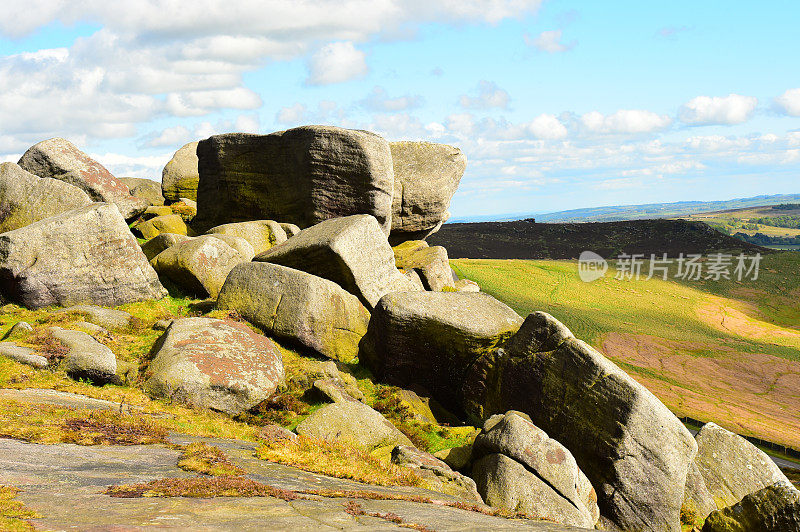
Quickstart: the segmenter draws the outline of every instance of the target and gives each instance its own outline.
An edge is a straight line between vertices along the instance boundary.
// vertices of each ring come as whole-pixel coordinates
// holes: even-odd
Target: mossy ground
[[[183,449],[183,453],[177,464],[180,468],[190,472],[194,472],[212,476],[233,476],[244,475],[245,471],[231,462],[222,450],[217,447],[206,444],[202,442],[196,442],[188,445]]]
[[[40,517],[37,513],[27,508],[19,501],[15,499],[19,491],[17,488],[0,485],[0,530],[11,532],[24,532],[33,531],[36,529],[26,520]]]

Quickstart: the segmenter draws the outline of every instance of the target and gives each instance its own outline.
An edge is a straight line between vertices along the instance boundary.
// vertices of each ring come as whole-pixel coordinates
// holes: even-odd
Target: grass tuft
[[[116,498],[167,497],[209,498],[222,497],[273,497],[288,501],[294,500],[300,497],[295,492],[278,488],[240,476],[228,476],[210,477],[206,476],[191,478],[168,478],[155,480],[147,483],[115,486],[110,486],[104,493]]]
[[[35,531],[34,526],[25,520],[38,518],[42,516],[27,508],[19,501],[15,499],[20,490],[9,486],[0,485],[0,530],[12,532],[20,532]]]
[[[195,472],[211,476],[235,476],[244,475],[245,471],[241,468],[231,463],[227,456],[222,450],[217,447],[208,445],[202,442],[195,442],[186,446],[182,455],[177,464],[180,468],[190,472]]]

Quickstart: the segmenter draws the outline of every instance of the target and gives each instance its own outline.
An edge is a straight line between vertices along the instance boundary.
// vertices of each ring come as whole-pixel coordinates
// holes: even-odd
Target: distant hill
[[[432,245],[446,246],[450,258],[534,259],[577,259],[582,251],[591,250],[605,258],[613,258],[623,253],[640,253],[646,255],[667,253],[669,257],[677,257],[679,253],[688,254],[692,253],[705,254],[722,251],[749,254],[770,252],[765,249],[718,232],[702,222],[659,219],[615,222],[571,223],[540,223],[529,220],[504,222],[462,223],[447,224],[426,240]]]
[[[766,195],[721,201],[686,201],[680,202],[614,206],[570,210],[550,213],[526,213],[486,216],[452,218],[451,223],[466,223],[486,221],[511,221],[534,217],[539,222],[595,222],[678,217],[705,212],[773,205],[785,203],[800,203],[800,194]]]

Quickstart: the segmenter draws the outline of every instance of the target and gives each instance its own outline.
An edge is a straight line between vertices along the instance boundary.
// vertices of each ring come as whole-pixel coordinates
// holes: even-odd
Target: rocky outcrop
[[[250,254],[243,254],[220,238],[213,235],[205,235],[177,243],[166,249],[153,258],[151,262],[156,272],[189,293],[202,297],[207,296],[216,298],[231,270],[238,264],[248,261],[252,258],[252,249],[246,241],[240,239],[250,250]]]
[[[136,301],[159,299],[166,295],[155,272],[146,259],[115,205],[98,203],[36,222],[30,225],[0,235],[0,293],[4,299],[32,308],[54,305],[65,306],[85,303],[111,307]]]
[[[317,352],[326,357],[348,362],[358,356],[358,344],[367,329],[370,314],[358,299],[333,282],[301,271],[270,263],[250,262],[237,265],[231,270],[219,294],[218,306],[223,309],[234,309],[244,318],[263,329],[266,333],[298,343]]]
[[[181,217],[175,214],[157,216],[144,221],[137,224],[132,228],[134,232],[143,238],[149,240],[154,238],[160,234],[164,233],[168,233],[180,235],[188,235],[188,229],[185,223]]]
[[[141,245],[142,250],[149,262],[151,260],[163,251],[174,245],[191,239],[191,237],[184,235],[169,233],[160,233],[159,235],[149,240]]]
[[[483,432],[477,436],[473,446],[473,458],[477,460],[472,476],[480,487],[479,492],[489,505],[516,508],[525,513],[555,520],[560,523],[593,528],[599,518],[596,493],[568,450],[532,423],[527,415],[511,411],[505,414],[492,416],[484,425]],[[484,457],[498,454],[517,462],[522,468],[496,456],[487,460],[480,460]]]
[[[390,143],[395,182],[392,209],[392,223],[391,238],[394,243],[409,240],[423,239],[437,230],[449,217],[448,207],[466,167],[466,157],[459,149],[448,145],[423,142],[402,141]]]
[[[114,353],[107,347],[84,332],[53,327],[49,331],[55,339],[67,347],[68,351],[61,365],[67,375],[76,380],[84,379],[99,385],[118,381],[116,376],[117,362]]]
[[[706,423],[696,435],[698,450],[695,462],[705,487],[718,509],[733,505],[747,495],[778,482],[790,482],[769,456],[742,437],[713,423]]]
[[[328,219],[357,214],[374,215],[385,234],[390,233],[394,182],[391,152],[387,141],[373,133],[326,126],[306,126],[266,135],[256,135],[236,133],[213,136],[199,143],[197,153],[199,159],[198,216],[193,222],[200,231],[224,223],[266,219],[280,220],[306,228]]]
[[[411,270],[415,272],[420,280],[425,290],[434,291],[443,291],[446,287],[454,289],[454,284],[446,248],[439,246],[430,247],[423,241],[408,241],[393,248],[397,268],[404,271]]]
[[[161,188],[163,196],[167,201],[174,202],[182,198],[187,198],[196,201],[199,176],[198,172],[197,141],[182,146],[165,166],[162,172],[162,179]]]
[[[270,397],[284,378],[282,358],[277,348],[271,340],[254,332],[244,324],[208,318],[184,318],[173,321],[151,350],[152,361],[148,365],[145,375],[145,389],[154,396],[167,398],[199,407],[208,408],[234,415],[244,411]]]
[[[477,359],[501,346],[517,331],[523,320],[511,308],[488,295],[447,292],[406,292],[389,294],[381,299],[372,314],[367,334],[362,341],[360,359],[381,379],[405,387],[415,384],[424,388],[446,408],[458,412],[464,410],[463,381]]]
[[[739,502],[729,507],[710,513],[703,526],[702,532],[791,532],[800,530],[800,492],[790,484],[786,482],[778,482],[746,496]]]
[[[0,233],[20,228],[40,220],[71,210],[93,203],[84,191],[65,182],[49,178],[41,178],[26,171],[14,163],[0,163]]]
[[[565,326],[546,313],[537,312],[528,316],[520,329],[502,350],[486,354],[473,365],[464,382],[471,410],[486,415],[511,409],[527,413],[536,425],[568,449],[597,492],[600,510],[607,526],[627,530],[680,530],[679,516],[688,471],[698,447],[686,428],[657,398],[618,367],[587,344],[574,338]]]
[[[225,224],[209,229],[205,234],[226,235],[240,237],[248,241],[252,246],[255,254],[260,254],[275,246],[284,242],[287,240],[287,234],[283,227],[277,222],[270,220],[255,220],[253,221]]]
[[[20,167],[34,175],[64,181],[81,189],[94,201],[113,203],[117,206],[125,219],[130,219],[143,212],[147,205],[145,201],[132,195],[127,185],[115,177],[104,167],[65,139],[53,138],[38,143],[27,150],[18,162]]]
[[[398,465],[414,469],[425,481],[426,488],[448,494],[473,503],[484,504],[483,500],[478,493],[475,482],[471,478],[454,471],[445,463],[429,453],[420,450],[413,446],[399,445],[392,450],[391,458],[392,462]]]
[[[414,290],[414,286],[396,269],[394,255],[375,218],[368,215],[355,215],[324,221],[301,232],[284,243],[257,256],[254,260],[277,264],[304,271],[332,281],[358,297],[368,308],[372,308],[382,296],[392,292]]]
[[[132,195],[145,201],[149,206],[164,206],[165,200],[162,194],[161,184],[150,179],[131,177],[120,177],[119,180],[127,185]]]

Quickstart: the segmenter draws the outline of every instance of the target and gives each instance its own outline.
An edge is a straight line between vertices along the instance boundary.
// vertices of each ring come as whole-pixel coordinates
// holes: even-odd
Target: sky
[[[57,136],[67,138],[118,175],[160,179],[161,169],[181,145],[216,134],[236,131],[267,133],[305,124],[327,124],[375,131],[390,140],[425,140],[459,146],[469,162],[450,209],[454,217],[532,213],[611,205],[692,200],[719,200],[766,194],[800,193],[800,3],[792,1],[708,1],[428,0],[132,0],[114,3],[103,0],[5,0],[0,21],[0,161],[14,161],[37,141]]]

